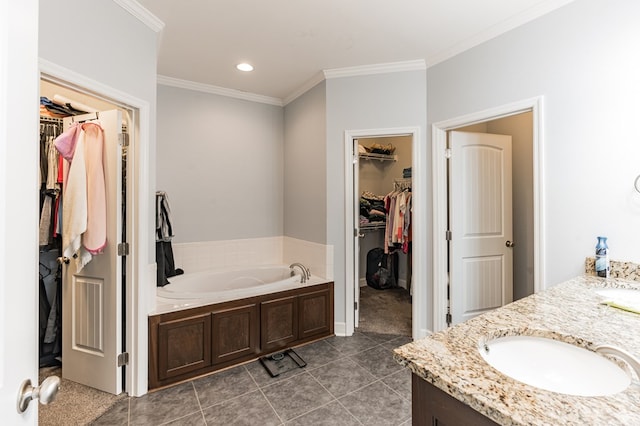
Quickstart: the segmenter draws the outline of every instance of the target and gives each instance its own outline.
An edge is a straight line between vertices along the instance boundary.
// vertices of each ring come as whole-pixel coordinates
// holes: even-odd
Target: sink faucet
[[[305,283],[307,279],[310,279],[310,270],[302,264],[298,262],[296,262],[292,264],[288,267],[291,269],[292,276],[294,273],[294,267],[299,267],[302,273],[301,278],[301,283]]]
[[[635,357],[626,351],[622,349],[613,346],[607,345],[600,345],[595,348],[595,352],[603,354],[611,355],[619,358],[623,360],[629,364],[635,372],[636,376],[640,381],[640,361]]]

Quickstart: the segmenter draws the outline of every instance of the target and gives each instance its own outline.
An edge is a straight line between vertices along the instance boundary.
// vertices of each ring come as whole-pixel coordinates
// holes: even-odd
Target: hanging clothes
[[[411,239],[411,201],[412,197],[409,188],[402,190],[395,190],[386,195],[384,199],[387,212],[387,218],[385,230],[385,253],[388,253],[390,248],[394,250],[401,249],[406,254],[409,249],[409,243]]]
[[[170,206],[168,196],[163,190],[156,192],[156,253],[157,275],[157,286],[161,287],[169,283],[168,278],[185,273],[181,268],[175,268],[175,262],[172,248],[171,241],[174,236]]]
[[[55,144],[56,148],[67,161],[63,189],[64,204],[62,202],[62,245],[64,257],[75,258],[78,272],[91,260],[92,256],[102,252],[107,243],[106,236],[106,191],[102,153],[104,142],[104,132],[98,120],[80,124],[76,122],[66,131],[56,139]]]

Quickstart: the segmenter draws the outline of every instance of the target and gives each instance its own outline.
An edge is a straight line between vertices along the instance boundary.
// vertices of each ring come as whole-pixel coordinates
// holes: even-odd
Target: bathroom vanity
[[[631,378],[629,386],[614,394],[598,396],[579,396],[546,390],[516,380],[502,373],[488,364],[481,354],[486,342],[497,336],[537,336],[561,341],[591,351],[601,345],[611,345],[624,350],[636,357],[640,357],[640,314],[632,313],[603,304],[602,289],[631,289],[640,291],[640,282],[616,278],[606,279],[585,275],[558,285],[427,337],[395,349],[394,358],[412,371],[412,425],[529,425],[533,424],[566,425],[623,425],[640,424],[640,382],[630,366],[615,357],[609,358],[627,372]]]

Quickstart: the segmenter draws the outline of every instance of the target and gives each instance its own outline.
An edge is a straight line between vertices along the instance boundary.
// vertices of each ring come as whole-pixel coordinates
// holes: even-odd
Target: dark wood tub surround
[[[329,336],[334,335],[334,303],[333,282],[329,282],[275,293],[150,316],[149,323],[149,390],[175,383],[255,359],[261,356]]]

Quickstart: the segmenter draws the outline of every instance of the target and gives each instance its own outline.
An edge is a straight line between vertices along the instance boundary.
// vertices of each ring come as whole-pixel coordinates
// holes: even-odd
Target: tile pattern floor
[[[305,368],[291,370],[275,378],[270,377],[261,364],[257,361],[178,385],[137,398],[126,398],[95,421],[93,425],[329,425],[411,425],[411,385],[410,372],[399,365],[392,359],[392,349],[410,341],[410,337],[372,333],[357,332],[351,337],[332,337],[294,349],[308,363]]]

